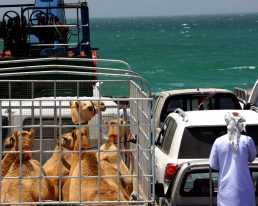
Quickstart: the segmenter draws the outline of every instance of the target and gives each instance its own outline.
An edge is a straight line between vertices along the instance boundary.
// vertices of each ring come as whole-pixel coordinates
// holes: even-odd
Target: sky
[[[237,13],[241,13],[258,12],[258,0],[88,0],[88,4],[90,8],[90,15],[93,17],[114,17],[137,16],[162,16],[185,15],[212,14]]]
[[[186,15],[213,14],[219,14],[242,13],[258,12],[258,0],[87,0],[90,10],[90,17],[94,18],[97,17],[126,17],[149,16],[163,16]],[[0,4],[13,4],[17,3],[17,0],[1,0]],[[18,2],[23,3],[33,3],[33,0],[18,0]],[[80,0],[68,0],[65,2],[76,2]]]

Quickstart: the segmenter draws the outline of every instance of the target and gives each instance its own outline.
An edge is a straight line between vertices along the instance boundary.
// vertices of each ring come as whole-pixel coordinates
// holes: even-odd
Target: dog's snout
[[[110,134],[109,137],[110,140],[116,143],[118,138],[118,136],[114,134]]]
[[[8,137],[10,138],[7,138],[4,144],[5,148],[8,149],[12,148],[14,144],[14,139],[12,137]]]
[[[93,111],[93,106],[89,106],[88,109],[89,111]]]
[[[61,145],[62,143],[62,146],[66,146],[67,144],[67,139],[68,138],[64,137],[62,139]]]

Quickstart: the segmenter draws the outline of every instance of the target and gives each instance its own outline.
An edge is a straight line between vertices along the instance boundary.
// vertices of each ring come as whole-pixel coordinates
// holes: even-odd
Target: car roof
[[[234,94],[230,90],[217,88],[197,88],[193,89],[185,89],[171,90],[165,91],[158,93],[161,95],[167,96],[183,94],[197,94],[208,93],[215,92],[226,93],[230,93]]]
[[[258,125],[258,113],[252,110],[199,110],[197,111],[187,111],[183,113],[186,115],[186,127],[205,126],[226,126],[226,121],[225,123],[224,117],[227,112],[237,112],[245,118],[246,122],[246,124],[251,125]],[[170,115],[175,115],[172,113],[170,113]]]

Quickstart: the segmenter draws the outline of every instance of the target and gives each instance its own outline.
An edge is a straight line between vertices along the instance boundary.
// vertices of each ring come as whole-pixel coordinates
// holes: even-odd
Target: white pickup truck
[[[157,95],[155,99],[156,101],[154,111],[155,124],[155,128],[161,128],[162,125],[167,116],[176,109],[179,108],[185,111],[204,110],[210,110],[233,109],[241,109],[241,106],[235,94],[230,91],[225,89],[211,88],[197,88],[195,89],[185,89],[165,91],[161,92]]]

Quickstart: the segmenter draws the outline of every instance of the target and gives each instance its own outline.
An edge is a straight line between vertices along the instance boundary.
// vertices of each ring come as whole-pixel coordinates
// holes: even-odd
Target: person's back
[[[244,119],[237,114],[239,113],[233,113],[233,115],[228,115],[225,117],[226,123],[227,121],[228,134],[220,137],[214,142],[211,152],[210,157],[210,167],[216,170],[219,170],[218,191],[218,195],[217,199],[218,205],[233,206],[250,206],[255,205],[255,199],[253,182],[249,171],[248,164],[254,160],[256,156],[256,148],[254,143],[251,137],[244,135],[239,134],[244,128]]]

